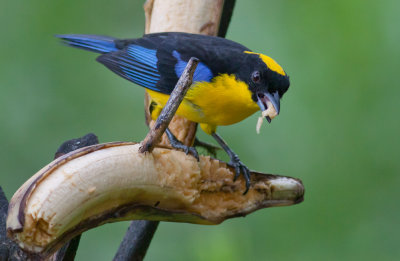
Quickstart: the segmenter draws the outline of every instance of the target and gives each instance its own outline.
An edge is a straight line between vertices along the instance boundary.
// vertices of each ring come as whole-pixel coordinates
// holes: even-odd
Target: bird
[[[265,116],[269,123],[280,111],[280,101],[290,86],[289,76],[275,60],[266,55],[254,52],[239,43],[220,37],[178,32],[148,33],[137,39],[119,39],[107,36],[76,34],[70,34],[56,35],[64,44],[98,53],[97,61],[101,63],[118,75],[146,89],[152,100],[150,109],[152,118],[156,119],[161,110],[165,105],[179,78],[191,57],[196,57],[200,61],[194,73],[193,82],[178,109],[177,114],[199,124],[202,130],[213,137],[226,152],[230,158],[229,164],[235,168],[235,180],[242,174],[245,180],[246,188],[244,194],[246,194],[250,186],[250,171],[247,167],[216,131],[218,126],[230,125],[241,121],[258,111],[275,110],[275,114]],[[198,159],[196,148],[183,145],[167,127],[166,133],[172,146],[192,154]]]

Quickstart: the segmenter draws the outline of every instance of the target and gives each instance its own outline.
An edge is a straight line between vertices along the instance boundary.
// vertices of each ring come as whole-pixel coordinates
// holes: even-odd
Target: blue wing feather
[[[157,62],[158,60],[156,54],[157,50],[148,49],[138,45],[130,45],[127,49],[128,54],[132,55],[131,56],[131,57],[135,57],[138,61],[145,61],[146,65],[150,66],[157,70]]]
[[[157,70],[154,70],[150,68],[145,64],[135,61],[131,59],[128,59],[122,56],[121,55],[120,60],[121,65],[123,65],[127,67],[134,67],[135,69],[136,70],[150,75],[155,77],[159,77],[159,74]]]
[[[169,94],[173,89],[175,84],[168,81],[168,86],[165,85],[167,74],[158,70],[159,67],[157,55],[157,50],[148,48],[135,44],[130,44],[124,49],[103,54],[97,58],[97,60],[119,75],[130,81],[149,89],[160,92]],[[174,69],[175,75],[173,76],[177,80],[183,72],[188,62],[184,61],[178,51],[173,50],[169,55],[170,58],[162,60],[163,65]],[[200,61],[194,73],[193,82],[209,81],[213,78],[213,74],[209,67]],[[169,56],[166,53],[161,55]]]
[[[98,57],[97,60],[119,75],[130,81],[149,89],[156,91],[160,91],[157,84],[161,77],[157,69],[157,51],[133,44],[124,49],[119,51],[104,54]]]
[[[213,74],[212,72],[204,63],[200,62],[197,67],[194,73],[193,78],[193,82],[197,82],[204,81],[209,82],[213,78]],[[178,78],[180,77],[184,70],[188,62],[183,61],[181,58],[180,54],[176,51],[174,50],[171,54],[177,59],[177,63],[175,65],[175,72]]]

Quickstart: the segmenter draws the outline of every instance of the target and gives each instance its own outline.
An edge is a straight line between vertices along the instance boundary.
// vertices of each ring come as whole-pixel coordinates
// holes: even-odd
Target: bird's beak
[[[280,110],[280,96],[277,90],[273,93],[265,92],[258,92],[257,95],[257,103],[267,120],[270,123],[273,118],[279,114]]]

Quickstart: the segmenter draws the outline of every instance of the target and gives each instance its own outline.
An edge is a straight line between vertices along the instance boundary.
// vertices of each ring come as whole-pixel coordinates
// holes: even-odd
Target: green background
[[[400,213],[399,202],[400,168],[399,139],[400,127],[398,103],[400,92],[397,75],[400,64],[400,34],[398,13],[400,2],[395,0],[379,1],[366,0],[312,1],[260,1],[238,0],[227,37],[243,44],[255,51],[270,55],[282,65],[291,77],[291,86],[281,103],[282,113],[270,126],[263,125],[260,136],[255,133],[255,126],[259,113],[236,125],[220,128],[219,132],[247,165],[256,170],[302,178],[306,188],[305,202],[295,206],[260,210],[246,217],[229,220],[218,226],[207,226],[173,223],[161,223],[148,252],[147,260],[394,260],[400,257],[398,242]],[[0,183],[9,198],[24,181],[50,161],[61,142],[94,131],[102,141],[140,141],[146,134],[143,111],[143,89],[115,75],[95,61],[95,54],[62,46],[53,35],[63,33],[81,33],[100,34],[126,38],[140,37],[144,29],[143,1],[107,1],[103,0],[73,1],[2,1],[0,13],[0,123]],[[76,260],[111,260],[129,223],[124,222],[106,225],[84,233]],[[199,131],[199,138],[212,142],[211,138]],[[222,152],[220,158],[228,159]]]

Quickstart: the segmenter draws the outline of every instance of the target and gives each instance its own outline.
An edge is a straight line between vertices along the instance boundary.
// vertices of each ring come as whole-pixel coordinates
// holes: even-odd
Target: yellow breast
[[[177,114],[195,122],[211,125],[211,126],[228,125],[233,124],[243,120],[260,109],[255,102],[251,99],[251,94],[246,83],[236,80],[234,75],[223,74],[216,77],[210,82],[199,82],[191,86],[181,105],[178,109]],[[166,104],[169,95],[159,93],[154,91],[148,90],[149,93],[153,100],[162,107]]]

